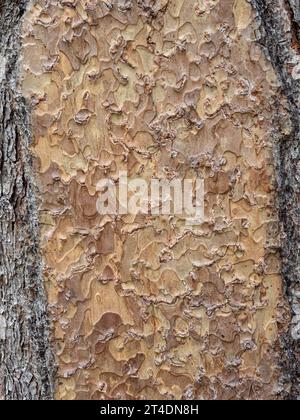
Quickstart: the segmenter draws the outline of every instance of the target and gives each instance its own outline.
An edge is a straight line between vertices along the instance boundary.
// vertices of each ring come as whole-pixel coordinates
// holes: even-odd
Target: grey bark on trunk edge
[[[288,298],[292,313],[292,321],[289,332],[281,339],[282,357],[282,367],[286,380],[291,386],[290,393],[284,397],[288,399],[300,399],[300,277],[300,74],[295,71],[300,68],[300,5],[299,0],[250,0],[257,13],[257,37],[274,67],[281,85],[279,94],[275,104],[274,121],[274,137],[277,174],[278,208],[283,230],[282,259],[282,273]]]
[[[20,48],[20,29],[23,15],[29,2],[28,0],[0,0],[0,202],[0,400],[36,400],[53,398],[54,359],[51,350],[47,309],[47,301],[42,278],[41,256],[39,250],[39,234],[38,215],[36,206],[29,148],[30,138],[30,110],[19,91],[18,81]]]

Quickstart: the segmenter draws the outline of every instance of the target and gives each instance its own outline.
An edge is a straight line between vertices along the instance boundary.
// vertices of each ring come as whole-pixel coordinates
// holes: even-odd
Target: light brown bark
[[[0,1],[0,107],[1,163],[0,192],[0,399],[45,399],[53,397],[54,385],[57,399],[295,399],[299,397],[299,93],[300,83],[294,70],[299,60],[299,6],[295,0],[110,0],[62,0]],[[109,177],[117,182],[119,171],[127,171],[130,179],[138,176],[150,183],[152,178],[205,178],[206,222],[200,226],[187,227],[182,217],[133,216],[103,217],[97,211],[98,181]],[[53,325],[52,340],[59,370],[55,375],[49,335],[48,315]],[[22,55],[20,51],[20,25],[26,7],[27,11],[22,31]]]
[[[41,198],[40,218],[43,229],[43,252],[55,333],[59,368],[56,397],[60,399],[100,398],[197,399],[276,399],[285,389],[279,364],[279,335],[288,322],[280,273],[280,232],[275,203],[276,198],[272,132],[273,122],[273,99],[279,84],[273,69],[256,43],[253,23],[254,13],[249,2],[231,0],[211,2],[169,1],[60,2],[39,0],[27,16],[24,45],[24,90],[34,105],[34,145]],[[97,213],[97,183],[103,178],[118,179],[119,170],[129,171],[129,178],[140,176],[149,183],[152,177],[204,178],[206,185],[206,224],[188,229],[180,218],[133,216],[103,217]]]

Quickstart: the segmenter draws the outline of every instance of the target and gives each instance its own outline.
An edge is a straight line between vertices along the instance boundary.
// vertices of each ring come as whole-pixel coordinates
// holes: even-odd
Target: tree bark
[[[295,70],[300,69],[300,6],[298,0],[230,0],[189,2],[182,0],[112,0],[108,1],[52,0],[0,0],[0,399],[118,399],[299,399],[300,391],[300,200],[300,76]],[[96,211],[96,186],[100,178],[128,168],[131,176],[157,177],[185,173],[204,176],[208,187],[207,201],[213,208],[203,229],[183,233],[180,221],[142,217],[103,218]],[[22,33],[25,60],[20,66]],[[56,343],[57,373],[51,343]],[[20,29],[26,9],[28,13],[25,29]],[[285,297],[292,315],[290,324]],[[31,161],[31,145],[37,164]],[[50,316],[54,327],[50,335]],[[48,279],[49,295],[44,289]]]
[[[49,325],[47,311],[47,304],[41,272],[41,260],[39,246],[39,229],[30,157],[28,149],[31,138],[30,111],[23,97],[19,92],[20,29],[23,15],[28,4],[28,0],[0,0],[0,7],[0,207],[0,399],[50,399],[53,395],[53,360],[49,338]]]
[[[247,0],[194,1],[148,0],[83,1],[38,0],[28,14],[24,31],[24,92],[33,105],[34,154],[41,202],[40,214],[43,231],[42,255],[47,265],[45,272],[48,282],[59,370],[56,379],[57,399],[130,399],[134,398],[247,399],[277,399],[289,392],[290,381],[279,367],[278,340],[288,322],[280,272],[280,241],[278,217],[275,207],[273,139],[270,133],[277,110],[274,105],[278,83],[272,63],[268,62],[257,44],[253,25],[254,11]],[[165,218],[141,215],[104,216],[97,211],[97,184],[107,176],[118,182],[118,172],[127,171],[129,180],[140,176],[149,184],[152,179],[202,177],[206,184],[207,218],[203,226],[186,228],[180,217]]]
[[[292,323],[288,334],[282,339],[283,355],[282,361],[284,371],[292,384],[289,398],[294,399],[299,398],[300,392],[300,243],[300,115],[300,78],[298,73],[294,72],[296,65],[299,69],[300,57],[300,5],[298,0],[251,0],[257,14],[257,30],[258,40],[263,47],[266,54],[269,58],[277,74],[281,85],[279,90],[274,113],[274,127],[273,136],[275,141],[277,176],[278,209],[284,232],[282,244],[282,274],[285,281],[286,290],[292,311]],[[288,130],[284,129],[288,125]]]

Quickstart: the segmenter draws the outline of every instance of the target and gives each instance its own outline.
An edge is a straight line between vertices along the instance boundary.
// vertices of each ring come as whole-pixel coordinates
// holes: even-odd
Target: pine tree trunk
[[[278,184],[277,186],[279,217],[283,225],[284,235],[282,242],[282,273],[292,313],[292,322],[287,336],[283,338],[283,369],[289,373],[292,386],[289,397],[295,399],[299,398],[300,393],[300,258],[300,123],[300,3],[296,0],[251,0],[257,13],[258,31],[258,41],[264,47],[264,51],[274,67],[280,83],[279,93],[274,114],[274,127],[273,136],[276,150],[275,154]],[[288,124],[289,130],[284,129]]]
[[[299,0],[33,0],[0,0],[0,399],[300,399],[300,353],[300,163],[300,9]],[[202,176],[206,183],[207,222],[202,226],[183,231],[179,218],[136,216],[103,217],[97,213],[97,182],[110,175],[116,181],[118,172],[127,170],[130,177],[141,176],[148,182],[155,176]]]

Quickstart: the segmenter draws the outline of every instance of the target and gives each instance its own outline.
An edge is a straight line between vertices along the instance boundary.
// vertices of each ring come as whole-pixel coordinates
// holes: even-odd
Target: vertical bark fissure
[[[29,2],[28,0],[0,0],[0,168],[0,399],[51,399],[53,395],[53,387],[54,365],[49,336],[49,322],[47,312],[47,301],[43,283],[41,260],[39,249],[39,233],[38,214],[35,199],[30,156],[28,148],[30,141],[30,111],[24,99],[20,93],[18,83],[20,47],[20,29],[23,15]]]
[[[287,397],[291,399],[298,399],[300,394],[300,365],[299,361],[300,351],[299,339],[300,339],[300,253],[299,247],[300,239],[300,218],[299,214],[300,180],[300,82],[298,71],[300,63],[299,44],[300,3],[296,0],[250,0],[257,12],[258,26],[258,36],[277,73],[281,86],[276,104],[277,112],[274,119],[274,126],[275,152],[277,171],[279,216],[284,230],[284,237],[282,249],[282,272],[292,313],[292,323],[289,333],[282,339],[283,355],[282,360],[284,371],[287,376],[287,380],[292,383],[290,393]]]

